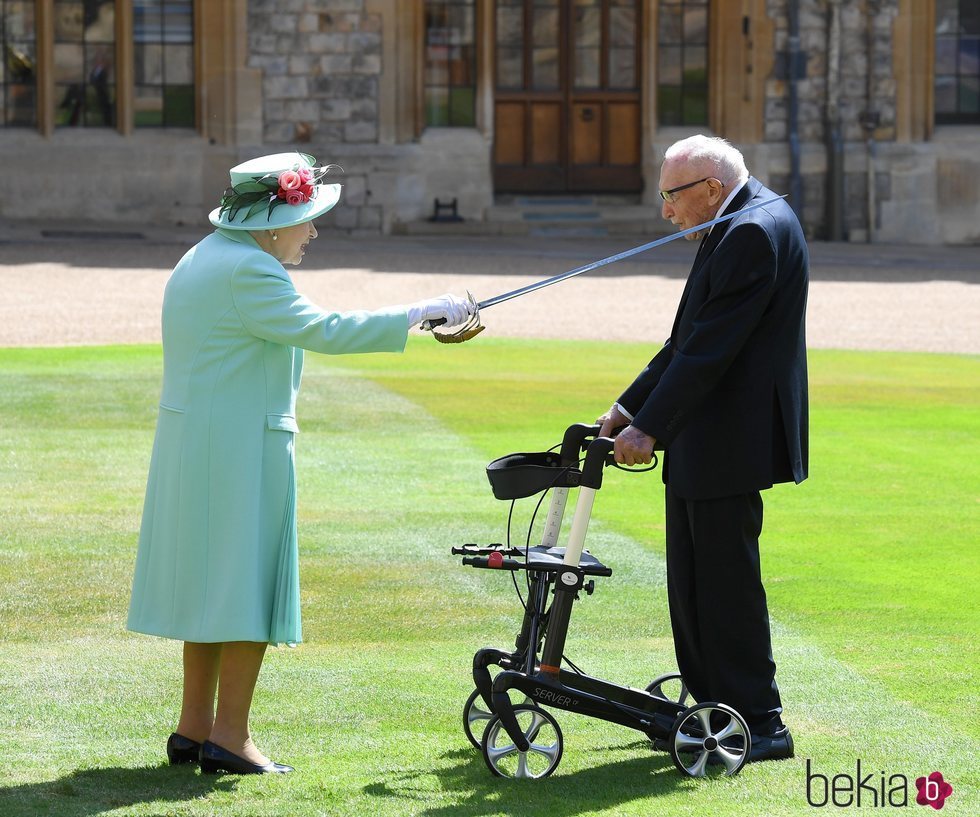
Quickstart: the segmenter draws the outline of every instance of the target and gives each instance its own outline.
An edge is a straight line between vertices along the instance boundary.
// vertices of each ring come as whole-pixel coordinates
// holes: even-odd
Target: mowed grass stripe
[[[750,767],[735,781],[681,780],[665,755],[653,754],[638,732],[557,712],[566,736],[566,754],[556,778],[523,787],[493,779],[462,736],[459,711],[470,688],[469,663],[476,647],[511,643],[520,611],[506,576],[463,568],[447,549],[460,541],[500,541],[507,505],[493,500],[482,472],[487,456],[426,412],[331,365],[315,364],[308,372],[298,445],[306,646],[271,653],[255,709],[256,736],[273,755],[299,764],[303,773],[286,782],[258,779],[219,782],[213,789],[187,770],[156,769],[172,719],[179,676],[176,644],[122,633],[134,539],[102,532],[128,524],[118,516],[141,498],[150,432],[118,444],[116,421],[91,422],[92,435],[62,437],[68,463],[114,444],[128,446],[138,484],[109,507],[110,526],[94,516],[50,515],[34,522],[21,504],[2,500],[3,546],[19,553],[17,566],[4,566],[1,587],[17,573],[36,607],[25,611],[3,590],[3,642],[0,646],[0,732],[13,737],[7,752],[13,776],[0,785],[0,810],[5,814],[91,814],[103,808],[126,814],[702,814],[810,814],[805,798],[804,757],[826,773],[853,772],[854,758],[881,759],[881,768],[913,775],[939,767],[958,787],[946,813],[972,813],[961,806],[977,799],[970,746],[956,726],[922,714],[788,630],[777,628],[776,651],[789,719],[799,734],[798,760]],[[589,544],[615,571],[576,610],[568,651],[590,673],[638,686],[673,666],[660,559],[652,550],[613,530],[615,495],[641,477],[611,473],[599,498]],[[5,487],[24,473],[16,429],[4,422],[0,473]],[[135,351],[119,360],[118,387],[132,382],[128,370],[158,365],[155,353]],[[103,484],[69,481],[62,493],[80,506],[104,492]],[[62,464],[51,460],[33,477],[43,486],[59,479]],[[55,612],[43,628],[31,621],[44,608]],[[62,543],[48,552],[35,550],[48,537]],[[88,558],[59,560],[73,548]],[[81,594],[92,609],[70,607]],[[153,406],[156,384],[143,397]],[[90,595],[103,583],[106,596]]]
[[[980,574],[980,502],[980,411],[980,359],[975,356],[819,351],[810,352],[810,479],[801,486],[778,486],[765,494],[766,518],[761,554],[770,603],[776,614],[831,654],[886,685],[892,694],[943,718],[980,710],[980,608],[974,597]],[[513,450],[538,450],[556,440],[567,423],[597,417],[653,354],[649,344],[574,342],[526,342],[482,336],[464,347],[448,347],[419,338],[401,366],[375,357],[344,358],[336,364],[372,378],[419,403],[473,443],[488,459]],[[663,496],[658,473],[646,478],[616,474],[606,475],[614,488],[603,493],[601,510],[613,528],[662,553]],[[962,728],[980,740],[980,719],[972,716]]]

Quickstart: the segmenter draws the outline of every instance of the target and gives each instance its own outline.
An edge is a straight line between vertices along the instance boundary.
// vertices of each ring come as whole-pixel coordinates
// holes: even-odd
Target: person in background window
[[[248,717],[256,681],[268,644],[298,644],[301,640],[294,450],[296,411],[304,349],[327,354],[403,351],[410,326],[444,318],[448,327],[465,322],[473,311],[469,302],[451,295],[370,311],[336,312],[321,308],[297,292],[283,264],[297,265],[318,233],[312,222],[337,204],[342,186],[328,182],[328,170],[303,153],[264,156],[231,168],[231,186],[209,218],[218,229],[189,250],[175,268],[166,286],[162,313],[163,384],[142,519],[128,622],[129,630],[183,641],[183,698],[179,723],[166,744],[170,763],[199,762],[203,772],[288,773],[291,767],[271,762],[252,742]]]
[[[113,108],[109,91],[109,76],[111,64],[104,49],[99,49],[96,54],[89,77],[89,83],[92,88],[98,104],[98,108],[101,113],[102,125],[107,126],[113,126]]]

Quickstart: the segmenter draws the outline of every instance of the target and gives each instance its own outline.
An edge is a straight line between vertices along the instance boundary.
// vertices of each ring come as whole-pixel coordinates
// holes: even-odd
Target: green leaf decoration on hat
[[[272,213],[282,204],[291,204],[306,203],[312,199],[312,190],[317,185],[326,183],[326,177],[333,171],[338,171],[342,175],[344,170],[338,165],[315,166],[315,160],[312,156],[301,154],[310,166],[296,164],[285,170],[254,177],[225,189],[220,202],[219,218],[228,213],[228,222],[234,222],[240,213],[245,209],[245,221],[267,209],[267,220],[271,220]],[[308,171],[309,175],[304,183],[303,193],[305,200],[301,202],[288,202],[286,198],[287,191],[280,186],[280,177],[287,171]],[[337,177],[330,179],[331,184],[343,184]]]

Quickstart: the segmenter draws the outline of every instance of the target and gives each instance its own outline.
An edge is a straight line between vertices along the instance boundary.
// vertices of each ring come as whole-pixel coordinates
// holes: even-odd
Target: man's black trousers
[[[763,503],[759,492],[706,500],[685,500],[674,495],[666,486],[666,548],[668,597],[678,669],[695,700],[725,703],[735,708],[745,719],[753,735],[768,735],[781,728],[781,703],[775,679],[766,596],[760,573],[759,540],[763,519]]]

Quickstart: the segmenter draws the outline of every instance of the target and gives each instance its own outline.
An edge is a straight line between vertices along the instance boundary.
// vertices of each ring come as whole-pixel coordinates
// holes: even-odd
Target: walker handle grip
[[[576,423],[568,427],[564,434],[560,454],[562,467],[572,467],[577,466],[580,454],[586,447],[586,440],[593,438],[597,435],[601,427],[597,424]]]
[[[613,462],[613,450],[615,443],[614,439],[610,437],[597,437],[589,444],[582,472],[581,485],[595,489],[601,488],[603,468]]]

